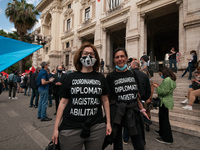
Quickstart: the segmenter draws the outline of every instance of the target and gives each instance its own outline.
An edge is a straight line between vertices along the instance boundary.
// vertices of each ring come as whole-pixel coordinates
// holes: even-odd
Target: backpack
[[[14,73],[13,76],[11,80],[9,80],[8,84],[10,85],[8,86],[13,86],[14,81],[13,83]]]

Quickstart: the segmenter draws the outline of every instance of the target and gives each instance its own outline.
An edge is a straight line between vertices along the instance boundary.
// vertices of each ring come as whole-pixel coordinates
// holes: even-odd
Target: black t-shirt
[[[109,87],[104,76],[101,74],[94,71],[89,73],[83,73],[78,71],[68,75],[65,79],[62,90],[62,92],[61,96],[64,98],[70,99],[66,107],[63,112],[63,120],[59,129],[60,130],[70,129],[81,128],[81,124],[85,122],[87,118],[92,118],[92,121],[90,125],[93,125],[97,123],[101,123],[103,122],[103,118],[101,104],[102,106],[101,100],[101,96],[103,95],[107,95],[109,92]]]
[[[138,86],[135,78],[133,74],[130,70],[125,71],[127,72],[118,72],[114,71],[114,72],[108,74],[106,78],[111,91],[110,96],[110,103],[113,104],[114,102],[118,102],[129,103],[135,102],[137,101],[138,93]]]
[[[177,54],[176,50],[174,54],[173,55],[172,53],[171,50],[169,54],[172,54],[172,55],[169,56],[169,59],[176,59],[176,52]]]
[[[104,67],[104,61],[101,61],[100,63],[101,67]]]

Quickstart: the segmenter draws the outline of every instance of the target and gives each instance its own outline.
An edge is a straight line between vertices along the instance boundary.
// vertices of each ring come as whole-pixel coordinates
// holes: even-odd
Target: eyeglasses
[[[85,51],[81,54],[87,56],[88,55],[95,56],[95,53],[93,52],[87,52]]]

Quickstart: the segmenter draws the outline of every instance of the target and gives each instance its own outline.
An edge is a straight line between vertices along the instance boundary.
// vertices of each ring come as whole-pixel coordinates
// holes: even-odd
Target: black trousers
[[[106,137],[103,144],[102,149],[103,150],[110,144],[114,143],[114,149],[112,150],[123,150],[122,137],[122,126],[120,125],[113,124],[114,117],[116,112],[115,110],[115,106],[114,105],[110,105],[111,124],[112,126],[112,134],[110,136],[106,136]],[[141,112],[139,112],[135,114],[136,124],[136,129],[137,127],[138,134],[130,137],[131,138],[134,149],[135,150],[144,150],[145,141],[144,124],[142,117],[140,113]]]
[[[164,104],[160,107],[159,108],[159,133],[162,139],[167,142],[173,142],[173,139],[171,127],[169,120],[169,112],[168,108],[165,107]]]
[[[56,94],[54,95],[55,99],[56,107],[56,113],[57,111],[59,104],[61,98],[60,95]]]
[[[13,90],[13,97],[17,96],[16,95],[17,85],[16,81],[15,83],[14,81],[12,85],[9,85],[9,97],[11,97],[11,94]]]
[[[130,137],[134,148],[134,150],[144,150],[144,142],[142,134],[143,134],[142,132],[142,128],[138,123],[137,126],[138,134]],[[118,130],[116,138],[114,142],[114,150],[123,150],[122,137],[122,126],[118,126]]]

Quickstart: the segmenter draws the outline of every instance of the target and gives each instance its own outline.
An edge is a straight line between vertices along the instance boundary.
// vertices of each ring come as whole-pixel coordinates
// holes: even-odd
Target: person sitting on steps
[[[194,79],[192,84],[188,91],[187,98],[184,100],[180,102],[183,104],[187,104],[186,106],[182,107],[183,109],[192,110],[192,106],[196,98],[196,97],[200,96],[200,80],[196,79]],[[200,78],[200,67],[198,67],[197,70],[199,73],[198,77]]]

